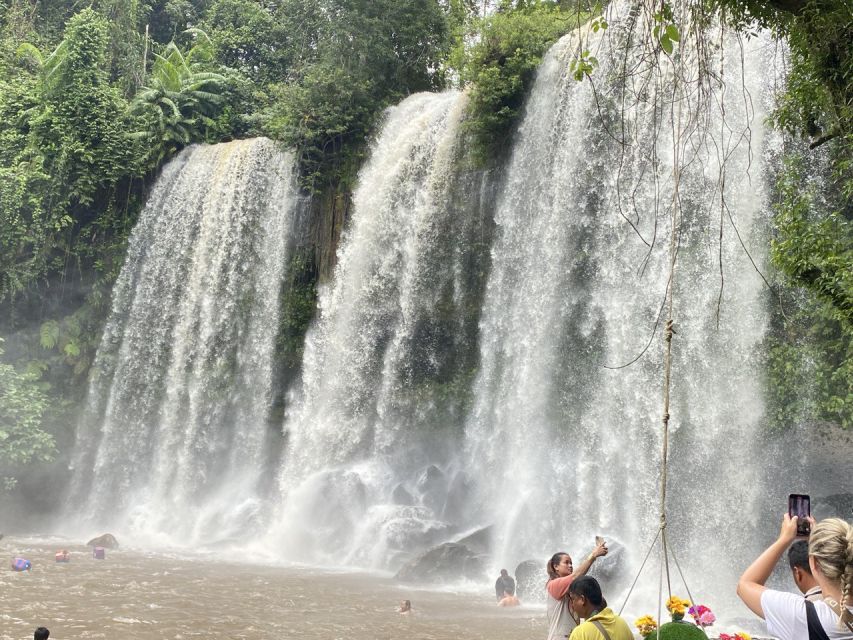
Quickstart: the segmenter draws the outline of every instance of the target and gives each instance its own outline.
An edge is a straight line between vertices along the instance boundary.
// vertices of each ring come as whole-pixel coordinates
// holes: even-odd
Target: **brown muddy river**
[[[237,562],[236,557],[174,555],[133,550],[106,550],[106,560],[95,560],[89,548],[48,541],[5,537],[0,542],[0,640],[31,640],[35,627],[46,626],[57,640],[102,638],[144,640],[205,638],[210,639],[399,640],[497,640],[542,639],[546,634],[543,607],[498,608],[494,603],[491,583],[468,591],[430,591],[397,584],[392,578],[367,574],[337,573],[300,567],[279,567]],[[17,573],[9,569],[13,557],[26,557],[34,565],[30,572]],[[411,599],[414,613],[403,617],[395,611],[401,599]],[[62,547],[72,552],[70,563],[56,563],[54,553]]]

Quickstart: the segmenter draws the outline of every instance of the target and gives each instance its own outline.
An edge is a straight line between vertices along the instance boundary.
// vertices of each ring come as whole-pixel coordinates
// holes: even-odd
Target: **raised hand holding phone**
[[[788,513],[790,517],[797,517],[797,536],[806,537],[810,535],[811,529],[810,496],[806,494],[790,494],[788,500]]]

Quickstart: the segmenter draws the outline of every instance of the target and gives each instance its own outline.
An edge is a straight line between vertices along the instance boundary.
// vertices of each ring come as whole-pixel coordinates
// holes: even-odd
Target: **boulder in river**
[[[106,533],[102,535],[94,538],[87,542],[87,546],[103,547],[104,548],[114,549],[120,547],[115,537],[111,533]]]
[[[465,546],[477,553],[485,554],[489,553],[493,546],[494,526],[489,525],[466,535],[462,538],[454,541]]]
[[[515,568],[516,594],[524,603],[544,602],[545,598],[545,585],[548,579],[544,561],[534,560],[524,560]]]
[[[440,583],[455,582],[462,579],[481,581],[487,578],[485,571],[487,556],[473,551],[466,545],[458,543],[444,543],[425,552],[401,568],[394,577],[398,580],[413,583]]]

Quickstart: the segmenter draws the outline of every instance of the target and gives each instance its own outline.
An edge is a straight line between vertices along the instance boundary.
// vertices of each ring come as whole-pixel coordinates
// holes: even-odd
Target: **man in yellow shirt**
[[[572,608],[576,615],[586,620],[573,630],[569,640],[633,640],[633,635],[627,623],[610,609],[602,595],[599,583],[593,578],[589,576],[583,576],[573,581],[569,589],[569,598]]]

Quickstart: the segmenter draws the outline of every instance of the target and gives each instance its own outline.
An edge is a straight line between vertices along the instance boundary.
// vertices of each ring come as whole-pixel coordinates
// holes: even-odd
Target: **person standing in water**
[[[546,610],[548,618],[548,640],[565,640],[579,623],[579,619],[572,611],[568,596],[570,587],[573,581],[588,572],[596,558],[606,555],[608,551],[605,541],[601,538],[596,538],[596,545],[592,552],[575,569],[571,558],[568,553],[562,552],[555,553],[547,563],[546,568],[549,577],[546,587]]]
[[[506,593],[514,594],[515,590],[515,582],[506,569],[501,569],[500,574],[495,583],[495,587],[496,599],[498,602],[503,599]]]

